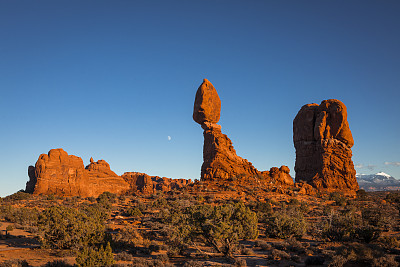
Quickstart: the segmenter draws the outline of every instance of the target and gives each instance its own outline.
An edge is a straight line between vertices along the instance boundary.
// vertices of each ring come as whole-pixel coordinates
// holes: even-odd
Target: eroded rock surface
[[[184,179],[174,179],[163,177],[155,176],[151,176],[144,173],[136,172],[127,172],[122,175],[126,182],[130,184],[131,190],[133,192],[138,192],[142,193],[149,194],[159,191],[167,192],[176,189],[180,189],[193,182],[189,179],[190,180]]]
[[[222,134],[220,125],[203,124],[204,133],[203,160],[201,171],[201,179],[205,180],[224,179],[260,176],[260,172],[248,161],[238,156],[234,148],[230,139],[224,134]]]
[[[92,196],[96,197],[105,191],[117,194],[124,194],[130,192],[137,192],[147,194],[153,193],[157,190],[168,191],[175,188],[181,188],[192,182],[190,180],[163,178],[140,173],[125,173],[122,177],[118,175],[110,169],[110,165],[105,160],[98,160],[96,163],[91,157],[90,164],[85,167],[81,158],[73,155],[69,155],[62,149],[51,149],[49,153],[40,155],[38,160],[35,166],[29,166],[28,173],[30,179],[26,185],[26,192],[37,194],[53,194],[63,196],[76,196],[87,197]]]
[[[296,177],[296,182],[305,182],[313,186],[318,189],[329,189],[358,190],[358,184],[355,176],[356,172],[351,158],[352,154],[351,148],[354,142],[347,119],[347,108],[341,101],[334,99],[322,101],[321,105],[313,104],[304,105],[297,114],[293,122],[293,138],[296,151],[296,161],[295,165]]]
[[[202,125],[204,122],[217,123],[220,118],[221,102],[217,92],[213,85],[205,78],[202,84],[201,84],[196,93],[194,105],[193,117],[194,121]]]
[[[214,87],[206,78],[197,91],[195,100],[193,117],[194,121],[200,124],[204,131],[203,162],[201,170],[201,180],[205,181],[222,180],[236,180],[249,182],[257,180],[259,182],[269,183],[271,182],[282,185],[293,185],[293,180],[289,174],[289,169],[285,166],[275,169],[271,172],[267,171],[263,172],[258,171],[250,162],[237,155],[231,141],[226,135],[221,132],[221,126],[216,124],[219,120],[220,116],[221,102]]]

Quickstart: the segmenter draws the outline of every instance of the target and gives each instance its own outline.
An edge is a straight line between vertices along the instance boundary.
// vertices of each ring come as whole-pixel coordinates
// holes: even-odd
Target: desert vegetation
[[[119,196],[106,192],[95,198],[65,197],[27,194],[19,192],[1,199],[0,206],[1,231],[0,266],[290,266],[397,266],[400,257],[399,222],[400,192],[386,192],[368,193],[360,191],[354,196],[348,196],[338,193],[320,193],[314,196],[300,195],[297,188],[262,188],[234,183],[228,186],[217,183],[197,182],[180,190],[147,195],[131,195]]]

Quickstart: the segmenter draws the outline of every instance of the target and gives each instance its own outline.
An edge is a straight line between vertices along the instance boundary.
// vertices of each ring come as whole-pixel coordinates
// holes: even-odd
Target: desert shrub
[[[287,243],[287,249],[290,251],[301,253],[304,253],[305,251],[305,249],[302,243],[294,238],[289,238],[284,241]]]
[[[160,198],[156,199],[154,202],[153,200],[152,206],[156,208],[163,208],[167,206],[168,204],[167,200],[164,198]]]
[[[157,260],[163,263],[167,263],[169,262],[169,258],[168,255],[164,254],[159,254],[161,255],[157,255],[156,260]]]
[[[265,214],[271,214],[273,211],[270,199],[265,202],[258,201],[256,202],[251,204],[250,207],[253,211],[255,211],[258,215]]]
[[[270,244],[263,240],[257,240],[255,243],[257,247],[259,247],[263,250],[265,251],[268,250],[272,249],[272,246]]]
[[[204,202],[204,200],[205,200],[203,195],[197,195],[196,200],[200,202]]]
[[[112,208],[112,204],[116,202],[117,195],[113,193],[108,192],[106,191],[99,195],[96,200],[99,205],[108,210],[109,210]]]
[[[5,206],[4,213],[1,215],[3,215],[5,220],[10,222],[17,223],[21,225],[25,225],[32,226],[37,224],[38,216],[39,216],[39,212],[36,208],[32,209],[23,207],[19,208],[17,208],[10,206]]]
[[[394,210],[390,207],[387,205],[383,206],[376,206],[365,208],[362,211],[362,219],[365,223],[375,227],[384,229],[385,230],[389,230],[392,228],[394,220],[393,216],[394,212]]]
[[[11,231],[15,230],[14,229],[14,226],[12,225],[8,225],[6,228],[6,235],[9,235]]]
[[[360,189],[356,192],[356,196],[358,200],[366,200],[367,198],[367,194],[365,190],[364,189]]]
[[[366,243],[370,243],[372,241],[377,240],[380,236],[381,232],[380,229],[374,226],[367,224],[362,223],[361,225],[355,227],[355,236],[359,239]]]
[[[114,259],[117,261],[132,261],[134,257],[133,256],[133,255],[126,252],[127,251],[122,251],[124,252],[121,252],[115,255]]]
[[[298,238],[302,237],[305,233],[307,229],[307,223],[302,213],[299,211],[294,210],[290,211],[285,210],[281,210],[266,218],[264,222],[266,226],[266,233],[265,231],[266,236],[276,238],[286,238],[293,237]]]
[[[92,196],[88,197],[85,199],[90,202],[95,202],[96,200],[96,198]]]
[[[45,267],[73,267],[73,265],[67,263],[66,260],[54,260],[54,261],[46,263],[44,266]]]
[[[29,267],[29,265],[27,261],[26,260],[14,259],[9,259],[11,260],[7,260],[2,263],[0,263],[0,267]]]
[[[9,202],[14,201],[27,200],[32,198],[32,194],[26,193],[22,190],[19,191],[11,195],[7,196],[4,198],[3,199],[4,201]]]
[[[335,255],[332,260],[329,264],[328,267],[342,267],[346,264],[348,260],[344,257],[339,255],[340,256],[337,256]]]
[[[374,258],[372,261],[372,267],[394,267],[399,266],[399,263],[396,261],[394,256],[392,255],[388,255],[377,258]]]
[[[94,208],[87,207],[82,210],[60,206],[56,206],[45,210],[39,216],[38,226],[41,233],[42,238],[41,242],[43,247],[63,249],[78,248],[103,242],[104,238],[104,232],[105,228],[104,221],[104,214],[100,211]]]
[[[241,252],[241,254],[246,255],[253,255],[255,254],[253,250],[250,248],[243,248]]]
[[[121,229],[116,233],[112,235],[112,240],[111,240],[113,248],[117,248],[126,249],[134,247],[142,244],[143,242],[143,238],[137,230],[131,227],[126,227]]]
[[[386,195],[385,200],[391,203],[400,203],[400,193],[396,192],[391,192]]]
[[[182,266],[185,267],[201,267],[206,266],[202,263],[197,261],[194,261],[190,260],[192,261],[188,261]]]
[[[143,216],[143,215],[139,208],[137,207],[129,207],[125,212],[126,215],[128,216],[135,217],[139,217]]]
[[[329,200],[333,200],[335,203],[335,205],[340,206],[345,206],[347,202],[347,198],[345,196],[338,192],[331,192],[329,196]]]
[[[331,241],[342,241],[346,238],[351,238],[354,234],[354,227],[356,220],[356,218],[352,212],[337,213],[332,211],[327,217],[325,221],[322,224],[321,234],[322,238],[325,238]]]
[[[275,260],[277,260],[290,259],[290,255],[286,252],[281,250],[275,249],[273,249],[271,253],[271,257]]]
[[[245,259],[239,258],[234,258],[233,261],[233,265],[235,266],[242,267],[246,267],[247,265],[247,263]]]
[[[107,245],[104,249],[102,245],[99,249],[98,249],[91,247],[86,247],[81,250],[78,254],[76,258],[77,265],[80,267],[106,266],[110,266],[115,263],[115,262],[110,243],[107,243]]]
[[[400,243],[398,239],[396,237],[388,236],[380,236],[382,237],[378,238],[378,241],[381,246],[386,249],[391,249],[400,247]]]
[[[366,244],[354,243],[350,243],[342,246],[338,248],[336,254],[333,258],[332,263],[328,266],[342,266],[345,264],[349,266],[398,266],[398,263],[394,261],[392,257],[386,254],[382,250],[375,246],[371,246]]]
[[[173,209],[170,214],[166,219],[166,222],[174,226],[174,230],[171,234],[170,241],[170,245],[178,247],[181,252],[188,243],[192,243],[197,241],[204,242],[211,246],[217,251],[226,255],[230,256],[236,246],[239,239],[250,239],[257,238],[258,234],[257,223],[257,215],[242,203],[228,204],[218,206],[204,205],[189,206],[182,211]]]

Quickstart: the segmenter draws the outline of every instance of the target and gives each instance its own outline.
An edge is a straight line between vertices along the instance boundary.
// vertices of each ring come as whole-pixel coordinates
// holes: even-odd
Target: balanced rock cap
[[[213,85],[206,79],[204,79],[203,82],[198,89],[196,93],[194,105],[193,117],[194,121],[202,125],[204,122],[217,123],[220,118],[221,102],[217,92]]]

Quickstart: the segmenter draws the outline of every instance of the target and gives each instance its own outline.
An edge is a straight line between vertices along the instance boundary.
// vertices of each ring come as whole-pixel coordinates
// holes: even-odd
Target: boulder
[[[358,190],[358,184],[355,175],[356,174],[352,160],[352,153],[351,148],[354,142],[347,119],[347,108],[341,101],[334,99],[322,101],[321,105],[313,104],[304,105],[297,114],[293,122],[293,139],[296,151],[295,176],[296,182],[304,182],[309,184],[318,189],[339,190]]]
[[[270,179],[273,184],[280,185],[294,186],[294,182],[292,177],[290,175],[290,170],[286,165],[285,167],[284,165],[279,168],[275,167],[272,167],[269,172]]]
[[[205,78],[202,84],[201,84],[196,93],[194,105],[193,118],[196,123],[203,124],[204,122],[217,123],[220,118],[221,102],[217,92],[213,85]]]

